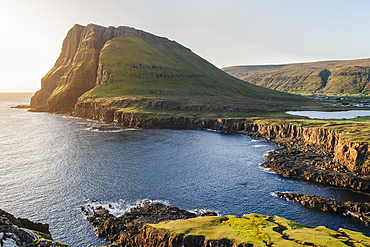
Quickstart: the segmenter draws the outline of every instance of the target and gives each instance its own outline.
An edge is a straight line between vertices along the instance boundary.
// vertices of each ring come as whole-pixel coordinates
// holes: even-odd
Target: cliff
[[[244,66],[235,66],[223,68],[224,71],[235,77],[254,84],[268,88],[286,92],[319,93],[352,93],[356,94],[361,93],[370,93],[370,59],[359,59],[357,60],[327,61],[319,62],[278,65]]]

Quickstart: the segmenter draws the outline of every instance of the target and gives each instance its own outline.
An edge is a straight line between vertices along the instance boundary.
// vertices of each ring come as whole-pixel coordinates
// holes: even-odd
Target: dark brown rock
[[[227,239],[215,240],[205,240],[205,236],[185,236],[182,234],[175,234],[163,229],[154,228],[146,224],[155,224],[163,221],[193,218],[197,216],[195,214],[175,207],[166,206],[159,203],[153,203],[131,209],[130,211],[119,217],[115,217],[108,212],[108,210],[104,209],[94,212],[94,217],[88,217],[87,219],[92,223],[96,230],[96,235],[99,237],[103,237],[109,242],[119,246],[166,246],[170,247],[191,246],[193,247],[218,246],[232,247],[233,243]],[[214,212],[207,211],[204,215],[215,215]]]
[[[341,202],[324,197],[315,195],[310,195],[298,193],[284,193],[276,192],[276,195],[281,198],[288,200],[295,201],[304,206],[318,210],[326,212],[330,212],[359,219],[366,224],[370,223],[370,203],[366,202],[355,202],[349,201],[345,202]]]

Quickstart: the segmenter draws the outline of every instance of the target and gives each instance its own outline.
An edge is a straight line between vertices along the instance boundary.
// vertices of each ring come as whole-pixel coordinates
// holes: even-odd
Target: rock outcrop
[[[314,182],[323,183],[328,185],[347,188],[368,192],[370,191],[370,177],[367,175],[362,175],[352,172],[345,166],[332,161],[332,156],[328,156],[316,153],[307,149],[300,149],[287,147],[283,147],[268,153],[269,154],[265,161],[261,166],[270,170],[279,175],[286,177],[298,178]]]
[[[196,216],[189,212],[160,204],[148,204],[134,208],[118,218],[110,214],[101,206],[85,206],[81,208],[87,216],[87,220],[91,222],[97,231],[97,236],[104,237],[116,246],[128,246],[143,247],[147,246],[188,247],[229,247],[264,246],[299,246],[303,245],[316,246],[345,246],[349,245],[370,246],[370,238],[362,234],[340,228],[337,232],[323,226],[312,227],[288,220],[278,216],[267,216],[253,213],[246,214],[241,217],[231,215],[223,216],[216,216],[214,212],[208,212],[204,215]]]
[[[172,233],[164,229],[157,229],[147,224],[156,224],[164,221],[193,218],[198,215],[175,207],[168,206],[158,203],[153,203],[133,208],[120,217],[116,217],[110,214],[107,209],[88,207],[82,207],[81,210],[87,214],[87,220],[92,223],[96,230],[97,237],[104,237],[106,241],[119,246],[180,246],[228,246],[233,246],[230,240],[207,240],[202,236],[185,236]],[[218,214],[212,212],[206,212],[203,214],[199,216],[214,216]],[[221,245],[226,243],[226,245]]]
[[[310,195],[298,193],[286,193],[276,192],[275,194],[279,197],[288,200],[295,201],[304,206],[318,210],[326,212],[330,212],[358,219],[365,223],[366,225],[370,223],[370,203],[366,202],[355,202],[349,201],[345,202],[341,202],[324,197],[316,195]]]
[[[40,110],[61,113],[71,112],[78,98],[84,93],[98,85],[102,84],[102,80],[107,80],[108,76],[100,59],[101,51],[104,46],[109,40],[125,35],[133,35],[142,37],[148,39],[166,42],[170,42],[168,39],[156,36],[142,31],[127,27],[104,27],[92,24],[84,26],[76,24],[69,31],[63,42],[61,53],[54,66],[41,80],[41,89],[35,93],[31,100],[30,106]],[[171,41],[171,45],[181,45]]]

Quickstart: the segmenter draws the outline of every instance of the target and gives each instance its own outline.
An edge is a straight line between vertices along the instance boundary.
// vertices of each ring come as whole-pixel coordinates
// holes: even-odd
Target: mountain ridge
[[[351,94],[362,93],[366,94],[370,93],[370,58],[362,58],[364,59],[344,60],[321,61],[315,62],[295,63],[275,65],[261,65],[239,66],[231,66],[222,68],[222,70],[238,78],[251,83],[268,88],[286,92],[319,93],[347,93]]]

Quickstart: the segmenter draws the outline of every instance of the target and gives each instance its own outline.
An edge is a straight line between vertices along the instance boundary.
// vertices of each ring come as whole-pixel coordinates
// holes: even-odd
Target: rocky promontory
[[[191,242],[195,240],[192,237],[188,238],[184,238],[171,233],[165,230],[157,230],[149,226],[148,224],[156,224],[164,221],[194,218],[198,215],[176,207],[166,206],[160,203],[153,203],[151,204],[147,204],[133,208],[120,217],[116,217],[109,213],[108,210],[100,207],[94,208],[90,206],[82,207],[81,210],[84,211],[87,216],[87,220],[92,223],[96,230],[96,235],[99,237],[104,237],[106,241],[119,246],[165,246],[171,243],[171,246],[183,246],[180,244],[186,242],[188,246],[199,246]],[[207,212],[201,215],[210,215],[214,216],[218,214],[212,212]]]
[[[341,202],[324,197],[316,195],[310,195],[298,193],[288,193],[274,192],[278,197],[283,198],[287,200],[295,201],[304,206],[307,207],[326,212],[330,212],[358,219],[365,223],[367,226],[370,222],[370,202],[355,202],[349,201],[345,202]]]
[[[267,216],[256,214],[247,214],[241,217],[229,215],[223,216],[218,216],[213,212],[209,212],[199,215],[174,207],[168,206],[158,203],[142,205],[134,208],[120,216],[116,217],[109,213],[108,209],[104,209],[101,205],[94,207],[89,205],[81,207],[87,217],[86,218],[95,227],[97,237],[103,237],[109,242],[119,246],[131,246],[140,247],[149,246],[154,247],[158,246],[179,247],[235,247],[258,246],[299,246],[303,245],[318,246],[370,246],[370,238],[360,233],[340,228],[337,232],[323,226],[315,227],[306,226],[277,216]]]

